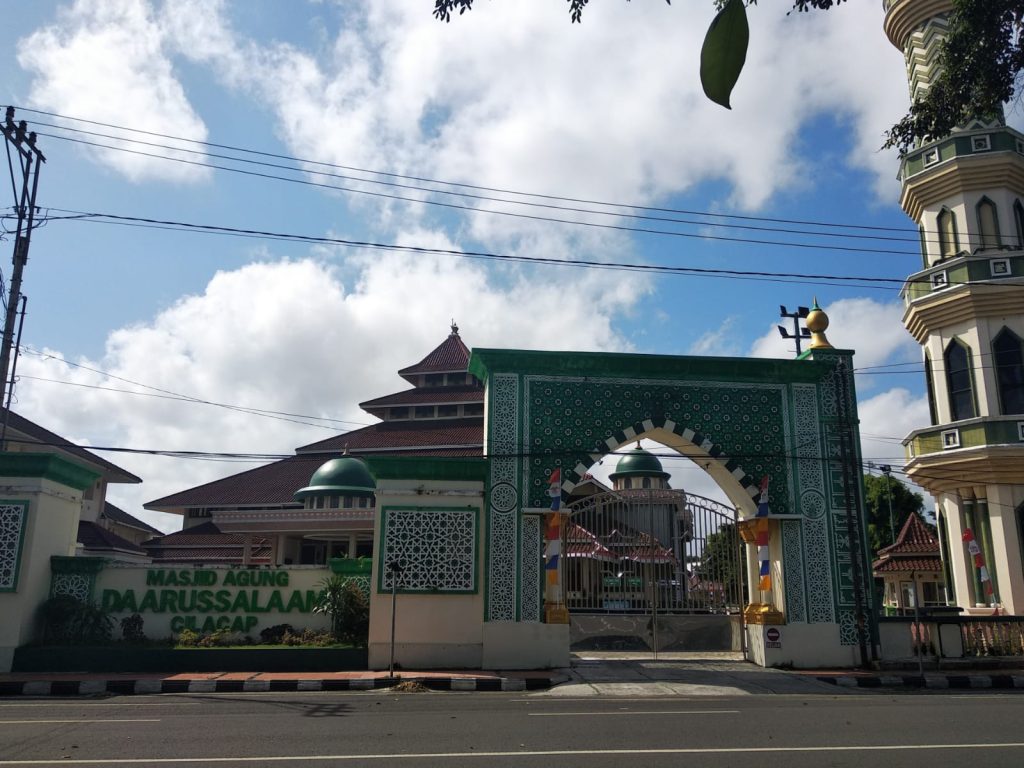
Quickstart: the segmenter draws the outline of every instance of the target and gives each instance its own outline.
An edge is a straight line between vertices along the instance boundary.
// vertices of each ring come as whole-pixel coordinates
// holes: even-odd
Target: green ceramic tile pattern
[[[23,500],[0,500],[0,592],[16,591],[26,528],[27,528],[29,503]]]
[[[549,475],[554,468],[561,469],[563,493],[569,493],[597,460],[643,435],[662,429],[682,438],[733,477],[740,491],[756,497],[761,476],[769,475],[772,514],[800,516],[781,524],[785,605],[788,622],[839,623],[843,642],[857,642],[852,610],[850,537],[845,529],[845,502],[837,460],[836,425],[844,409],[856,434],[855,396],[847,376],[845,409],[840,408],[838,365],[850,366],[853,358],[841,351],[816,351],[795,362],[566,353],[562,354],[483,350],[470,364],[487,385],[487,451],[490,464],[487,493],[487,552],[486,619],[538,621],[541,611],[536,535],[529,512],[549,507]]]

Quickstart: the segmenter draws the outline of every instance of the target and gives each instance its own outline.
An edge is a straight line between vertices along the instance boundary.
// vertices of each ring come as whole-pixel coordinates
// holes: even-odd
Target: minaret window
[[[1003,328],[993,341],[993,355],[1001,410],[1002,414],[1015,414],[1024,413],[1024,355],[1021,338],[1007,328]]]
[[[954,339],[947,348],[945,358],[951,417],[953,421],[972,418],[976,415],[971,368],[971,357],[969,348]]]
[[[1018,198],[1015,202],[1013,207],[1017,240],[1017,247],[1024,247],[1024,206]]]
[[[919,231],[920,245],[923,263],[923,267],[925,270],[929,266],[928,262],[927,243],[925,229],[923,225],[919,225]]]
[[[940,256],[944,258],[955,256],[959,250],[959,246],[957,240],[957,233],[954,213],[948,209],[944,208],[938,215],[937,222]]]
[[[999,232],[997,209],[995,205],[988,197],[983,197],[976,206],[981,249],[998,248],[1001,244]]]
[[[931,424],[934,425],[938,424],[937,408],[935,398],[934,379],[930,354],[926,350],[924,359],[927,395]]]

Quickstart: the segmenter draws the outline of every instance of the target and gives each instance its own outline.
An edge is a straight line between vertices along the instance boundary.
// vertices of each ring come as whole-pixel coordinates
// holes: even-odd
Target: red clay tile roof
[[[341,449],[330,451],[302,454],[175,493],[149,502],[144,505],[147,509],[172,511],[188,507],[276,506],[296,503],[292,495],[299,489],[307,486],[312,475],[329,457],[340,455]],[[399,456],[408,455],[442,457],[482,456],[482,426],[478,425],[476,431],[477,445],[466,447],[445,446],[434,448],[381,451],[363,450],[352,452],[367,455],[378,453]]]
[[[909,515],[895,541],[892,545],[879,550],[879,556],[917,553],[928,554],[939,552],[939,543],[936,536],[916,513]]]
[[[467,403],[483,402],[485,392],[481,386],[465,386],[437,387],[429,387],[415,388],[373,399],[359,404],[361,408],[366,409],[394,406],[432,404]]]
[[[201,547],[194,549],[173,549],[165,551],[154,550],[149,553],[153,560],[159,563],[194,563],[241,564],[243,559],[240,547]],[[271,564],[271,549],[267,547],[254,548],[250,556],[250,564],[255,565],[266,565]]]
[[[897,572],[901,573],[920,572],[934,572],[938,573],[942,571],[941,557],[895,558],[875,561],[872,569],[874,573],[890,573]]]
[[[381,452],[396,453],[403,450],[411,452],[417,449],[432,448],[479,448],[478,453],[465,455],[482,455],[483,437],[483,418],[471,419],[385,422],[332,437],[296,449],[297,454],[342,452],[347,447],[351,453]]]
[[[399,375],[405,378],[423,373],[458,372],[467,371],[470,352],[454,329],[444,342],[432,351],[417,364],[398,370]]]
[[[141,483],[142,479],[107,460],[83,448],[21,416],[14,411],[10,411],[8,417],[8,426],[7,439],[12,442],[17,442],[17,437],[12,435],[12,431],[19,433],[26,439],[22,442],[26,450],[32,450],[32,444],[37,443],[53,451],[61,451],[94,465],[104,472],[109,483]],[[2,419],[6,409],[0,407],[0,419]]]
[[[145,555],[146,551],[141,547],[106,529],[91,521],[80,521],[78,527],[77,540],[86,550],[108,552],[114,550],[120,550]]]
[[[151,525],[135,517],[124,511],[107,501],[104,506],[103,515],[106,518],[122,525],[128,526],[157,535],[162,535],[163,532]]]
[[[234,545],[241,546],[243,542],[243,536],[236,534],[224,533],[211,521],[179,531],[148,540],[142,545],[148,549],[152,547],[174,547],[204,545]],[[251,542],[255,545],[266,545],[270,543],[266,538],[254,535]]]

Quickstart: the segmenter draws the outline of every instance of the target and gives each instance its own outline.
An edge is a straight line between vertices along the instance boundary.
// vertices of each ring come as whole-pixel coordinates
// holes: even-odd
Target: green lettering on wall
[[[212,606],[213,592],[210,590],[200,590],[197,594],[196,607],[196,611],[202,613],[207,613],[211,611]]]
[[[282,595],[280,590],[275,589],[271,592],[264,612],[278,611],[283,613],[284,609],[284,605]]]
[[[159,570],[148,570],[146,577],[146,586],[164,586],[167,571]]]
[[[145,593],[141,602],[139,605],[138,610],[140,612],[150,611],[155,612],[158,610],[158,594],[156,590],[150,589]]]
[[[221,612],[227,612],[231,610],[231,592],[228,590],[218,590],[215,595],[215,610]]]
[[[234,599],[234,601],[228,611],[233,613],[250,611],[249,600],[249,594],[243,590],[238,592]]]
[[[121,612],[123,603],[120,595],[117,590],[109,589],[105,589],[102,594],[101,607],[103,611],[114,613]]]

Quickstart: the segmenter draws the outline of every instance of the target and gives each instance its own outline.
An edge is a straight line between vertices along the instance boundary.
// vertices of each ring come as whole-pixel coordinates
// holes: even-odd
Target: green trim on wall
[[[410,479],[481,482],[487,478],[488,462],[482,458],[450,458],[403,456],[371,456],[364,459],[369,466],[372,474],[377,481],[384,479]]]
[[[28,518],[30,506],[29,500],[21,499],[0,499],[0,504],[4,504],[13,506],[18,505],[22,506],[22,521],[16,550],[14,554],[14,563],[13,567],[12,580],[9,586],[0,586],[0,592],[17,592],[21,561],[28,524]]]
[[[81,557],[52,555],[50,559],[52,574],[96,574],[103,570],[108,560],[104,558],[94,557]]]
[[[1005,419],[976,422],[960,427],[956,422],[932,427],[917,433],[907,442],[908,458],[919,457],[930,454],[936,454],[955,449],[944,449],[940,433],[954,429],[959,429],[960,444],[957,448],[978,448],[990,445],[1015,445],[1024,447],[1024,443],[1020,440],[1017,425],[1019,421],[1024,421],[1024,414],[1018,419]]]
[[[676,380],[722,380],[764,383],[816,382],[828,372],[813,362],[798,364],[793,360],[653,355],[643,355],[623,353],[558,352],[494,349],[472,349],[468,371],[484,382],[490,373],[516,372],[521,376],[535,374],[585,378],[590,376],[636,378],[640,371],[645,378],[664,378]]]
[[[0,453],[0,477],[38,477],[57,482],[77,490],[82,491],[92,486],[101,475],[55,454],[23,452]]]

